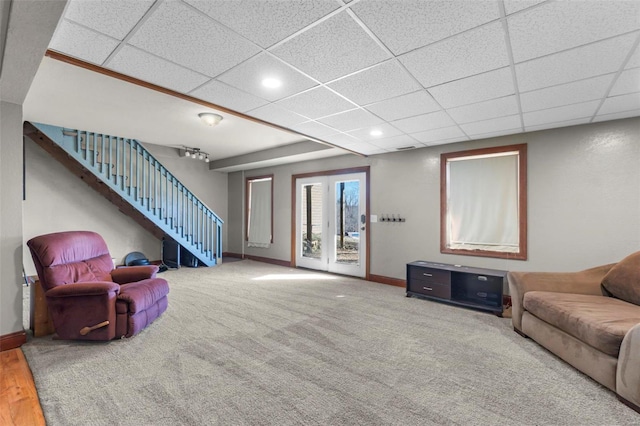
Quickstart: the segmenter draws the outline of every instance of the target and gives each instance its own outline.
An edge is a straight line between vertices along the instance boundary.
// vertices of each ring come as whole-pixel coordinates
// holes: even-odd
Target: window
[[[526,144],[508,146],[441,154],[441,253],[447,253],[526,260],[526,247],[527,233],[526,210]]]
[[[273,175],[254,177],[246,179],[246,210],[245,214],[246,220],[246,238],[249,247],[255,247],[268,248],[273,242]]]

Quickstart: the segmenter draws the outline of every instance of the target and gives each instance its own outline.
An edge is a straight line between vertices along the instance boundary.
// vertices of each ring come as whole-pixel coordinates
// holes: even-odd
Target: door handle
[[[362,232],[363,231],[365,230],[365,229],[364,225],[363,227],[360,228]]]

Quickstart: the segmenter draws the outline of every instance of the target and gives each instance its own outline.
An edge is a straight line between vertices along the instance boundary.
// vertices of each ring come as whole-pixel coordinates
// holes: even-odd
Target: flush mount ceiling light
[[[181,151],[181,155],[187,158],[190,158],[203,160],[207,163],[211,162],[210,161],[210,154],[200,150],[199,148],[193,148],[187,147],[185,146]]]
[[[375,137],[380,136],[384,133],[380,130],[375,129],[370,132],[370,135]]]
[[[263,86],[268,88],[273,89],[280,87],[282,84],[281,80],[280,80],[276,78],[270,77],[262,80],[262,84]]]
[[[207,125],[212,127],[217,125],[223,118],[223,117],[217,114],[211,113],[199,113],[198,115],[203,122]]]

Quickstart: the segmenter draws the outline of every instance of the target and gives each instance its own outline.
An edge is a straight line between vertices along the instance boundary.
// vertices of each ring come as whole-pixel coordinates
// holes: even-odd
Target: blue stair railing
[[[213,266],[222,260],[222,220],[190,191],[146,149],[137,140],[81,130],[73,130],[55,126],[37,123],[30,123],[59,146],[68,154],[115,192],[130,205],[150,220],[169,237],[174,240],[207,266]]]

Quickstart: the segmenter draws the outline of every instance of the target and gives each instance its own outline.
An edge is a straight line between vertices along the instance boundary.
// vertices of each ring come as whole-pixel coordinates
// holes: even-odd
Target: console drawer
[[[431,268],[425,268],[413,266],[409,268],[409,277],[410,281],[421,281],[427,283],[435,283],[443,285],[448,285],[450,282],[450,277],[451,273],[449,271]]]
[[[423,280],[414,280],[410,282],[407,290],[411,292],[421,294],[426,296],[444,299],[450,299],[451,295],[451,287],[447,284],[430,283]]]

